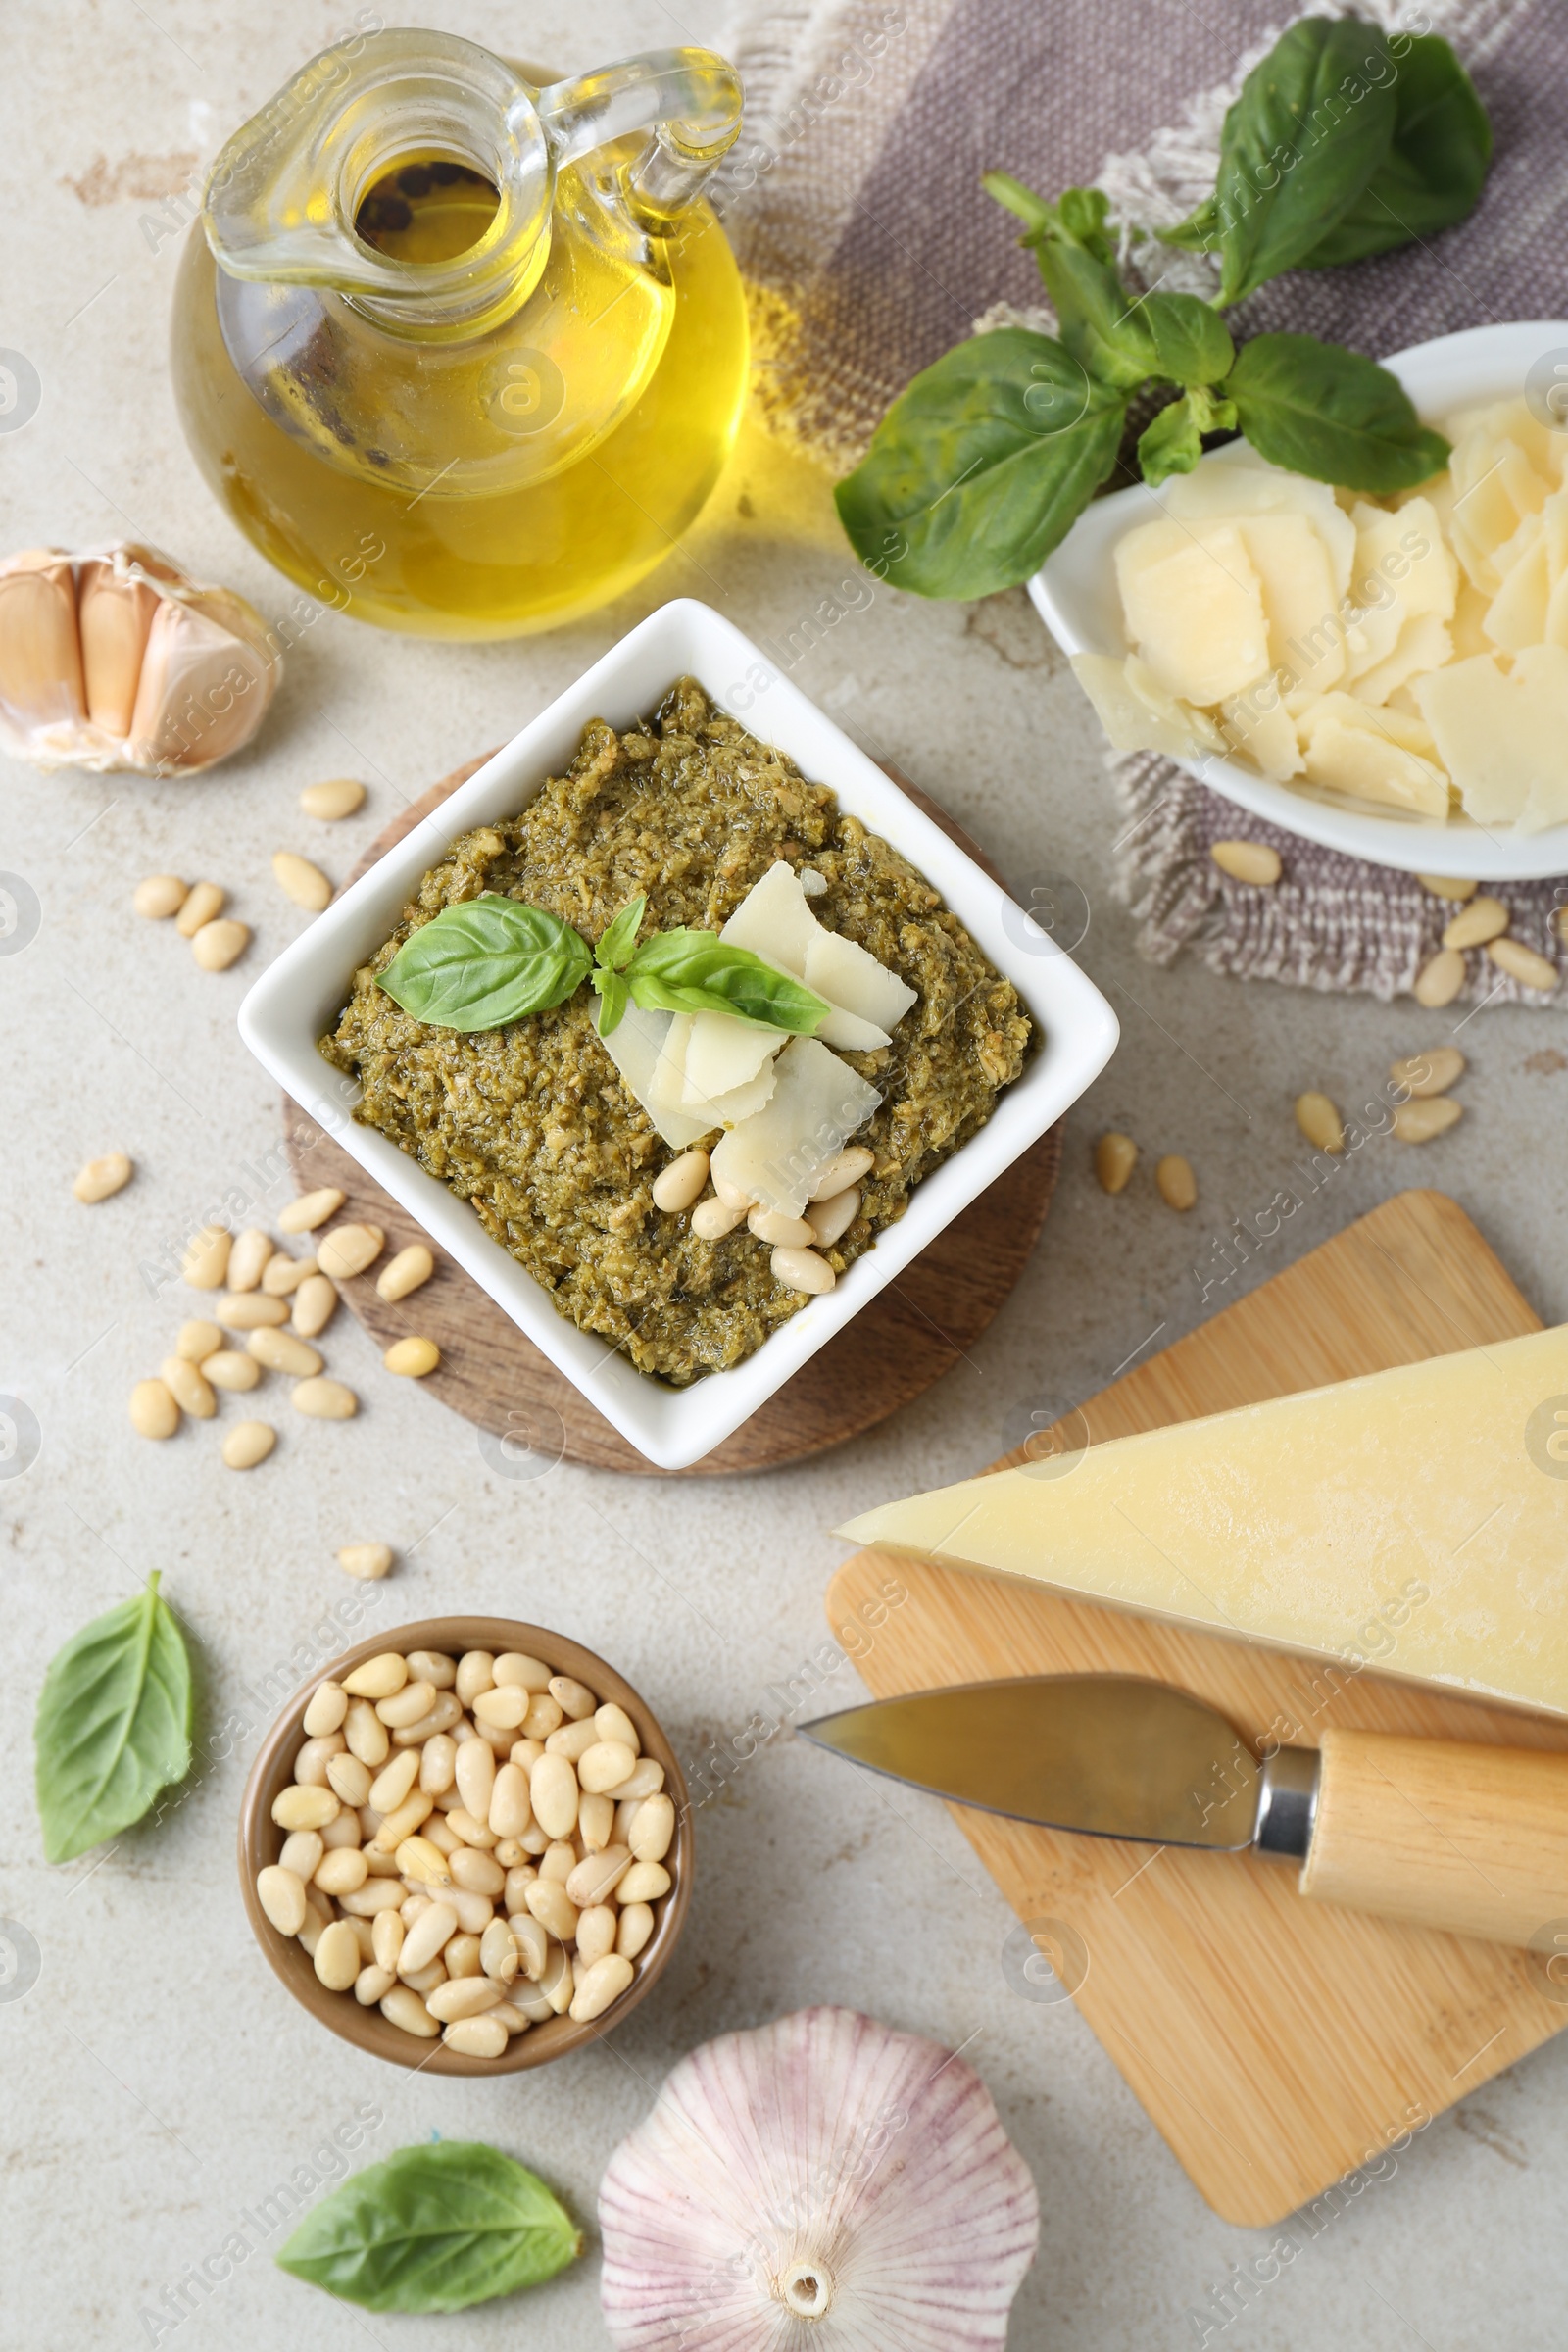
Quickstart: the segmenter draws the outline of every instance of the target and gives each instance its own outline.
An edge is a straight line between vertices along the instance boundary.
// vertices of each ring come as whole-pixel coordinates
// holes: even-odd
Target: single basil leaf
[[[1234,403],[1239,427],[1260,455],[1277,466],[1350,489],[1386,494],[1422,483],[1445,466],[1450,447],[1441,434],[1423,427],[1398,380],[1364,355],[1306,335],[1278,333],[1256,336],[1243,346],[1235,368],[1218,390]]]
[[[1108,199],[1098,189],[1068,189],[1053,206],[1004,173],[986,174],[982,185],[1028,224],[1022,243],[1032,249],[1058,320],[1062,344],[1080,364],[1107,384],[1128,390],[1153,373],[1153,337],[1141,307],[1134,306],[1114,268],[1114,249],[1103,228]]]
[[[830,1010],[826,1000],[749,951],[725,944],[716,934],[699,930],[677,929],[655,935],[638,950],[624,976],[633,999],[640,1006],[676,1011],[715,1010],[793,1034],[813,1035]]]
[[[193,1699],[190,1662],[177,1623],[156,1591],[161,1577],[155,1571],[142,1593],[94,1620],[66,1643],[47,1668],[34,1727],[37,1800],[47,1859],[54,1864],[71,1860],[142,1819],[161,1789],[181,1780],[190,1768]]]
[[[1159,411],[1138,440],[1137,452],[1143,478],[1150,487],[1156,487],[1172,475],[1193,471],[1202,454],[1202,440],[1189,399],[1185,396]]]
[[[279,2268],[371,2311],[451,2312],[549,2279],[583,2252],[584,2236],[545,2183],[523,2166],[482,2142],[440,2141],[407,2148],[343,2181],[311,2210],[276,2256]]]
[[[1137,306],[1148,327],[1155,375],[1189,388],[1218,382],[1235,362],[1235,346],[1226,324],[1211,306],[1195,295],[1152,291]]]
[[[630,959],[635,948],[637,933],[646,911],[646,894],[640,894],[617,913],[597,944],[594,959],[599,966],[619,972]]]
[[[527,1015],[559,1004],[571,995],[593,965],[592,952],[579,933],[553,913],[501,895],[491,894],[445,908],[407,940],[377,982],[414,1018],[466,1034],[495,1029]]]
[[[1238,302],[1269,279],[1300,264],[1354,205],[1390,150],[1396,118],[1395,70],[1382,29],[1354,19],[1306,18],[1293,24],[1247,78],[1224,122],[1211,223],[1223,261],[1218,302]]]
[[[1437,233],[1465,218],[1478,200],[1491,160],[1493,141],[1491,123],[1476,89],[1448,43],[1439,35],[1410,36],[1407,53],[1396,61],[1396,119],[1391,149],[1358,200],[1298,266],[1317,269],[1362,259]]]
[[[590,976],[600,998],[596,1020],[597,1033],[606,1038],[617,1027],[625,1012],[629,995],[627,983],[620,973],[607,968],[599,968]]]
[[[1123,397],[1092,376],[1054,339],[1023,328],[1004,328],[962,342],[911,381],[881,421],[866,458],[834,491],[839,514],[853,547],[889,584],[928,596],[973,599],[1025,580],[1063,536],[1115,464],[1125,409]]]

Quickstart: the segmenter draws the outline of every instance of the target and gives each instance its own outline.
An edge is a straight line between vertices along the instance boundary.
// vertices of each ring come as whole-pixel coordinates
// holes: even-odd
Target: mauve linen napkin
[[[1451,41],[1474,77],[1494,126],[1494,166],[1476,213],[1442,237],[1344,269],[1284,276],[1227,315],[1240,333],[1301,328],[1383,356],[1432,336],[1483,323],[1568,313],[1568,14],[1561,0],[1358,0],[1295,11],[1263,0],[770,0],[743,4],[731,48],[747,81],[747,120],[725,219],[753,291],[760,350],[760,398],[775,429],[846,468],[905,381],[1001,306],[1039,318],[1042,286],[1009,222],[978,186],[982,171],[1000,166],[1051,196],[1071,183],[1103,185],[1123,225],[1151,229],[1182,219],[1211,186],[1222,116],[1246,73],[1298,14],[1364,16],[1395,31],[1437,31]],[[1121,887],[1139,919],[1143,952],[1165,962],[1190,944],[1215,970],[1389,997],[1407,989],[1451,912],[1407,875],[1330,852],[1254,819],[1155,755],[1116,761]],[[1518,937],[1568,968],[1568,945],[1552,920],[1567,881],[1498,886]],[[1238,886],[1211,864],[1209,844],[1236,835],[1274,843],[1286,863],[1276,891]],[[1530,992],[1473,955],[1464,996],[1491,1002],[1557,1003]],[[1207,261],[1158,248],[1163,281],[1211,291]]]

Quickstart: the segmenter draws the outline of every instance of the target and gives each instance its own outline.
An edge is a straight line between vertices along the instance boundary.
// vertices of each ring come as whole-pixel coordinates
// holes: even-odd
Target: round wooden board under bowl
[[[953,1369],[987,1327],[1016,1284],[1040,1231],[1059,1170],[1062,1130],[1060,1121],[963,1212],[753,1417],[705,1459],[680,1473],[660,1472],[605,1420],[472,1280],[437,1250],[437,1273],[410,1298],[389,1305],[374,1292],[375,1269],[339,1286],[346,1303],[382,1348],[415,1332],[437,1342],[442,1362],[422,1385],[492,1437],[488,1456],[501,1474],[527,1480],[560,1462],[649,1476],[717,1476],[770,1470],[801,1461],[874,1427]],[[290,1163],[301,1192],[332,1185],[347,1197],[341,1216],[381,1226],[387,1237],[385,1256],[425,1236],[415,1220],[291,1100],[284,1098],[284,1133]],[[482,758],[459,768],[400,813],[371,844],[349,879],[356,880],[483,764]],[[969,855],[995,875],[991,861],[938,805],[895,769],[897,783]]]

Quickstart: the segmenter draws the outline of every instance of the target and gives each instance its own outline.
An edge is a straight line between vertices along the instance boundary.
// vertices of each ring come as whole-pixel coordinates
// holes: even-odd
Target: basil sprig
[[[1158,289],[1135,297],[1121,282],[1102,191],[1071,188],[1051,204],[1005,172],[987,173],[985,188],[1020,220],[1059,321],[1059,337],[1012,327],[969,339],[913,378],[883,418],[863,462],[835,489],[849,541],[880,578],[926,596],[973,599],[1028,578],[1114,470],[1131,396],[1143,386],[1167,386],[1175,394],[1138,440],[1139,469],[1152,487],[1199,463],[1206,436],[1238,429],[1273,464],[1373,495],[1404,490],[1442,468],[1448,444],[1422,426],[1397,380],[1366,357],[1304,335],[1261,335],[1238,351],[1218,312],[1286,269],[1329,267],[1427,235],[1464,217],[1478,198],[1492,150],[1487,115],[1452,50],[1437,36],[1394,36],[1354,20],[1306,19],[1292,26],[1249,77],[1225,121],[1215,193],[1164,239],[1220,256],[1221,277],[1214,303]]]
[[[47,1859],[54,1864],[71,1860],[142,1819],[162,1789],[182,1780],[191,1765],[192,1679],[188,1653],[173,1614],[158,1595],[159,1573],[152,1574],[143,1592],[92,1621],[66,1643],[47,1668],[34,1728],[37,1801]]]
[[[275,2257],[281,2269],[368,2310],[414,2313],[451,2312],[547,2280],[582,2254],[585,2237],[545,2183],[519,2163],[484,2143],[441,2141],[409,2147],[346,2180],[311,2210]]]
[[[711,932],[677,928],[636,944],[647,902],[641,895],[618,912],[595,948],[560,916],[504,896],[491,894],[448,907],[409,937],[377,981],[406,1012],[429,1025],[468,1033],[497,1029],[564,1002],[586,978],[598,993],[597,1031],[607,1037],[618,1024],[630,1000],[643,1007],[687,1012],[713,1010],[791,1034],[813,1035],[831,1009],[824,999],[750,951],[730,945]]]

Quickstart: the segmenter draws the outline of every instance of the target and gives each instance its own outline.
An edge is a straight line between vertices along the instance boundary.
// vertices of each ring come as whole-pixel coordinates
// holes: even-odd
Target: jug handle
[[[739,74],[718,54],[698,47],[647,52],[543,88],[533,102],[557,171],[595,149],[643,128],[655,133],[626,172],[626,192],[635,209],[658,230],[694,204],[713,170],[732,146],[740,129],[743,96]]]

